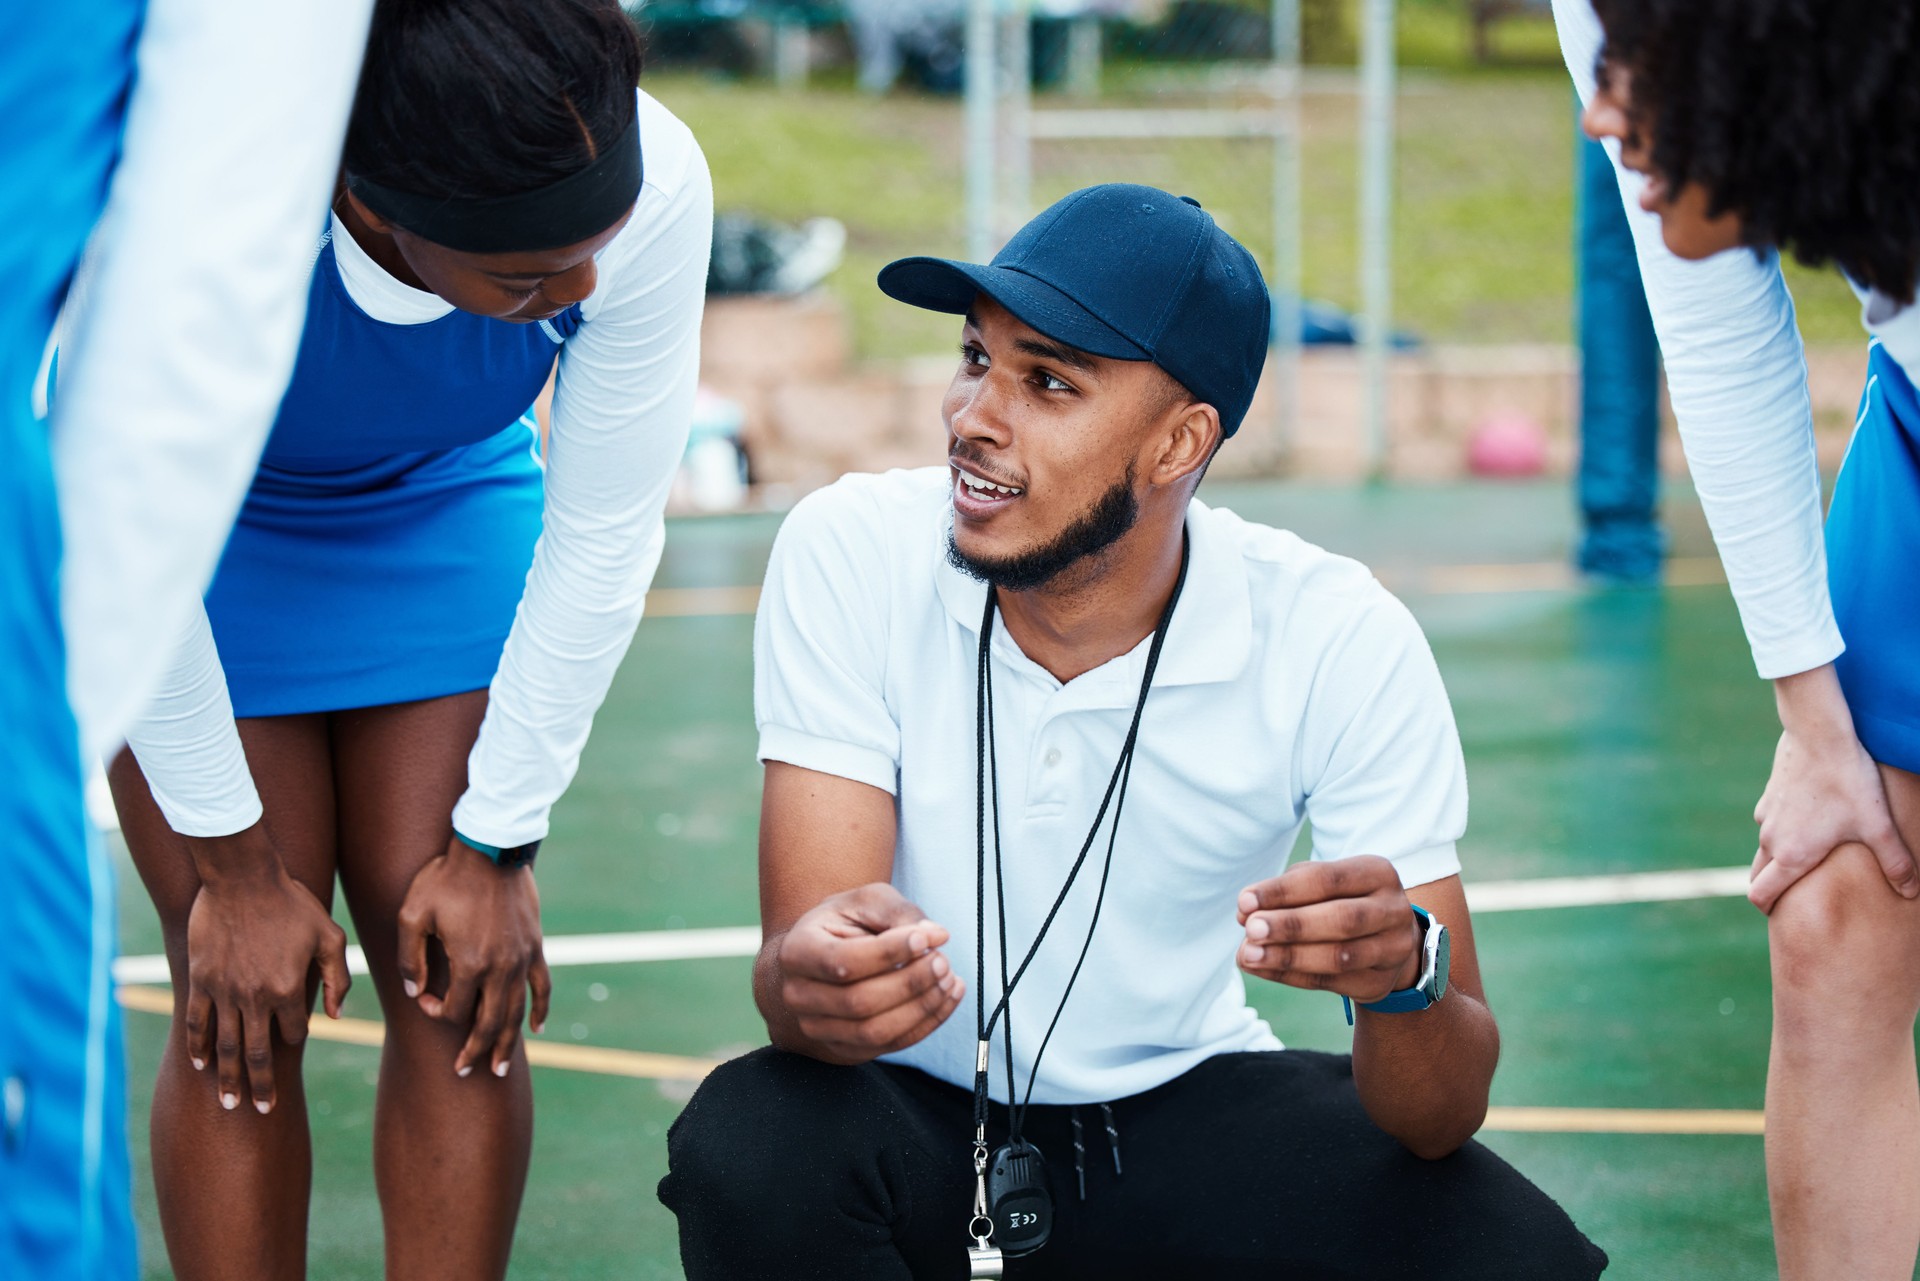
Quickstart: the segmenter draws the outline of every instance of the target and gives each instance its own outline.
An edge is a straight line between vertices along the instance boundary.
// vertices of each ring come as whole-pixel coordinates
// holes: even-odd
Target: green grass
[[[1571,89],[1557,63],[1468,72],[1417,70],[1406,74],[1399,102],[1393,259],[1395,323],[1431,341],[1485,343],[1571,340],[1574,128]],[[768,85],[683,74],[657,74],[646,85],[694,128],[708,153],[720,208],[750,210],[782,220],[831,215],[849,226],[848,258],[827,285],[851,312],[859,355],[883,358],[944,352],[953,340],[951,321],[885,300],[872,283],[878,268],[899,255],[964,253],[964,152],[960,102],[901,93],[877,101],[834,86],[784,94]],[[1035,148],[1035,208],[1079,186],[1106,180],[1140,181],[1195,195],[1263,260],[1271,253],[1271,153],[1262,142],[1202,140],[1169,144],[1133,142],[1045,143]],[[1303,130],[1303,274],[1307,295],[1352,308],[1358,299],[1356,100],[1350,93],[1315,93],[1305,100]],[[1857,306],[1836,274],[1789,269],[1804,332],[1813,341],[1859,341]],[[1106,100],[1120,106],[1191,105],[1191,94],[1143,91],[1137,88]],[[1409,22],[1433,7],[1408,5]]]

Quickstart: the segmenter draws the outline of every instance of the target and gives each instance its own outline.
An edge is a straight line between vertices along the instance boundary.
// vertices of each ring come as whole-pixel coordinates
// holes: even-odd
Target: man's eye
[[[1044,390],[1051,391],[1065,391],[1072,390],[1071,386],[1058,378],[1048,373],[1043,372],[1039,375],[1042,380]]]
[[[988,363],[986,355],[981,349],[970,344],[962,344],[960,351],[963,365],[978,367],[986,367]]]

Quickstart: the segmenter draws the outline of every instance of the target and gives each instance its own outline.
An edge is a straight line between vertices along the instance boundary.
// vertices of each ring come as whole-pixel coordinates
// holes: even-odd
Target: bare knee
[[[1920,904],[1903,899],[1890,887],[1874,855],[1863,845],[1851,843],[1839,847],[1782,895],[1770,916],[1768,925],[1777,1015],[1792,1019],[1798,1001],[1804,1000],[1816,1006],[1862,1002],[1882,1008],[1905,1005],[1907,991],[1920,979]]]

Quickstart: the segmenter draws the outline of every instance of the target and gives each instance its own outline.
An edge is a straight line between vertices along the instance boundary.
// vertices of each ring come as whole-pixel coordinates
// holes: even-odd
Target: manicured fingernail
[[[420,990],[418,984],[411,979],[403,980],[403,986],[405,993],[408,998],[417,998]]]
[[[464,1079],[469,1076],[472,1070],[472,1065],[467,1065],[457,1068],[457,1076]]]
[[[945,978],[950,971],[950,965],[944,956],[936,955],[931,964],[931,968],[936,978]]]
[[[256,1109],[260,1114],[265,1115],[271,1113],[272,1105],[270,1102],[255,1100],[255,1105]]]
[[[922,954],[928,950],[928,944],[924,932],[916,931],[909,936],[909,943],[910,951],[916,955]]]
[[[1242,892],[1237,901],[1239,907],[1242,911],[1251,912],[1258,909],[1258,897],[1250,890]]]
[[[230,1093],[224,1093],[220,1096],[223,1108],[227,1110],[232,1110],[236,1108],[238,1102],[237,1095]]]
[[[510,1061],[502,1061],[494,1066],[493,1070],[496,1077],[505,1078],[508,1074],[510,1066]]]
[[[204,1059],[197,1057],[189,1057],[192,1065],[196,1071],[204,1070],[206,1065]]]
[[[1240,958],[1243,963],[1250,965],[1257,964],[1261,958],[1261,949],[1249,945],[1241,949]]]
[[[1246,931],[1249,937],[1255,939],[1265,939],[1270,933],[1271,927],[1266,919],[1259,917],[1251,918],[1246,927]]]

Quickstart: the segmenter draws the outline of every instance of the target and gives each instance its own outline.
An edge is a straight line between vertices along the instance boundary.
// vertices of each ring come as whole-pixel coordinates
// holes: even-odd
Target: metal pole
[[[996,52],[994,0],[968,0],[965,60],[965,84],[967,148],[967,222],[969,259],[984,263],[994,252],[995,181]]]
[[[1006,54],[1004,65],[1006,106],[1004,155],[1005,161],[1003,197],[996,246],[1006,240],[1029,218],[1031,200],[1032,18],[1029,0],[1006,0],[1005,24]]]
[[[1376,479],[1385,474],[1389,389],[1389,341],[1392,323],[1391,308],[1392,179],[1394,158],[1395,0],[1364,0],[1364,29],[1362,45],[1362,85],[1360,224],[1360,279],[1365,437],[1370,474]]]
[[[1273,244],[1271,292],[1275,302],[1275,324],[1272,342],[1275,417],[1274,465],[1285,464],[1299,431],[1299,385],[1301,269],[1300,222],[1300,0],[1273,0],[1272,18],[1274,135],[1273,140]]]

